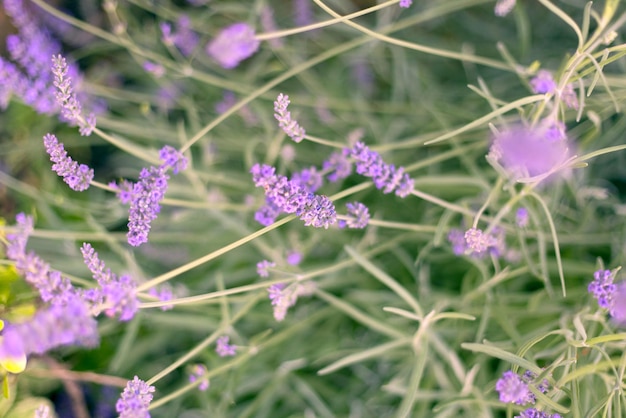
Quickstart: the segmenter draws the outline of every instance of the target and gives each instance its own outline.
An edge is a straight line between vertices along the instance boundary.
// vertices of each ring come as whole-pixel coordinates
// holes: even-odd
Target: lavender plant
[[[40,0],[2,0],[0,28],[10,27],[0,57],[0,238],[0,376],[3,381],[1,417],[434,417],[626,417],[623,371],[626,367],[626,279],[621,271],[625,228],[623,83],[625,7],[619,0],[601,2],[480,0],[362,2],[313,0],[273,1],[91,1],[53,4]]]

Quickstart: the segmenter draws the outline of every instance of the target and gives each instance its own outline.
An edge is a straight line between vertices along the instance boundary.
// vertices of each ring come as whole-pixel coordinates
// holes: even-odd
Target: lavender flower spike
[[[519,405],[523,405],[527,403],[534,403],[535,399],[534,395],[530,390],[527,383],[523,381],[521,377],[510,370],[503,374],[503,376],[496,383],[495,389],[499,394],[500,401],[506,403],[515,403]]]
[[[84,164],[79,164],[71,159],[64,149],[63,144],[59,142],[55,135],[51,134],[46,134],[43,138],[44,144],[46,151],[50,156],[50,160],[54,163],[51,169],[56,172],[59,176],[63,177],[64,182],[68,184],[70,188],[76,191],[84,191],[89,187],[94,175],[94,171]]]
[[[395,190],[395,194],[403,198],[408,196],[413,190],[414,186],[414,182],[404,171],[403,167],[396,168],[394,165],[386,164],[378,153],[369,149],[364,143],[359,141],[350,150],[350,154],[356,161],[356,169],[357,173],[373,179],[375,186],[379,189],[383,189],[383,193],[390,193]]]
[[[347,212],[348,219],[339,223],[340,227],[346,226],[349,228],[362,229],[366,227],[369,221],[370,217],[368,209],[365,205],[359,202],[355,202],[346,204]]]
[[[293,120],[290,113],[287,108],[290,103],[288,96],[280,93],[274,103],[274,110],[275,112],[274,117],[278,120],[280,128],[297,143],[301,142],[304,138],[305,134],[305,130],[299,125],[297,121]]]
[[[152,386],[148,385],[147,383],[135,376],[134,379],[128,382],[124,390],[116,404],[116,410],[119,414],[119,418],[150,418],[150,413],[148,412],[148,408],[153,398],[152,394],[156,389]]]
[[[229,344],[229,336],[223,336],[218,338],[216,345],[217,345],[216,349],[216,353],[221,357],[231,356],[235,356],[237,347],[238,346]]]
[[[89,136],[95,127],[95,115],[91,114],[85,119],[82,114],[82,107],[75,94],[72,84],[71,78],[67,77],[69,68],[65,59],[60,54],[52,57],[53,66],[52,71],[55,77],[53,84],[58,90],[56,94],[56,100],[61,108],[61,115],[71,123],[78,125],[81,135],[85,136]]]
[[[207,54],[217,61],[223,68],[228,69],[235,68],[242,61],[254,54],[259,48],[260,42],[255,36],[254,28],[245,23],[236,23],[225,28],[207,45],[206,50]]]

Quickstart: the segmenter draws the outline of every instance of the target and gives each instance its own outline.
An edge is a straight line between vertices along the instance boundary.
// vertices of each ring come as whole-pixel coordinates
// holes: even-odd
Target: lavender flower
[[[618,325],[622,326],[626,325],[626,282],[622,281],[616,285],[615,291],[612,296],[612,302],[611,306],[609,310],[611,317]]]
[[[390,193],[395,190],[395,194],[403,198],[407,196],[412,192],[414,183],[412,179],[405,173],[402,167],[396,169],[394,165],[386,164],[378,153],[369,149],[365,144],[359,141],[354,145],[350,151],[350,155],[356,160],[356,171],[357,173],[373,179],[375,186],[379,189],[383,189],[383,193]]]
[[[266,206],[263,212],[257,212],[255,219],[265,221],[273,221],[272,215],[274,210],[282,211],[288,213],[295,213],[304,221],[306,226],[322,227],[327,228],[336,222],[336,214],[334,206],[328,197],[311,193],[297,181],[287,179],[285,176],[275,174],[275,170],[272,166],[256,164],[250,169],[256,186],[264,188],[266,196]]]
[[[273,307],[273,313],[275,320],[279,322],[283,321],[289,308],[295,305],[299,296],[308,296],[312,294],[315,287],[314,282],[297,283],[297,282],[287,286],[282,283],[275,284],[267,288],[269,298]]]
[[[122,203],[130,204],[129,213],[128,232],[127,237],[129,245],[138,246],[146,242],[151,228],[151,223],[157,216],[160,211],[160,202],[164,197],[168,184],[169,177],[166,173],[168,168],[172,168],[174,175],[187,167],[187,160],[180,152],[169,146],[165,146],[160,151],[160,157],[163,163],[159,168],[152,166],[141,170],[138,183],[122,182],[122,185],[109,184],[117,190],[118,197]]]
[[[527,403],[535,403],[535,396],[529,389],[527,383],[523,381],[521,377],[509,370],[503,374],[502,378],[497,381],[495,388],[498,392],[500,401],[506,403],[515,403],[519,405],[523,405]]]
[[[496,4],[494,12],[496,16],[502,17],[507,15],[512,11],[515,6],[516,2],[516,0],[498,0]]]
[[[543,124],[534,128],[522,125],[514,126],[503,130],[494,136],[490,151],[490,157],[502,165],[512,179],[517,180],[524,178],[546,175],[553,170],[557,170],[570,156],[567,138],[555,141],[552,134],[548,130],[552,125]]]
[[[368,208],[363,204],[359,202],[355,202],[346,204],[347,212],[348,219],[339,223],[339,227],[342,228],[345,226],[356,229],[362,229],[366,227],[368,223],[370,218]]]
[[[260,277],[269,277],[269,273],[268,269],[276,266],[276,262],[271,262],[267,260],[263,260],[258,263],[257,264],[257,272]]]
[[[245,23],[236,23],[223,29],[206,47],[206,52],[224,68],[229,69],[235,68],[239,63],[252,55],[259,49],[260,42],[255,36],[254,29]]]
[[[302,260],[303,256],[301,252],[295,250],[291,250],[287,252],[286,258],[286,262],[290,265],[291,265],[295,266],[300,264]]]
[[[258,209],[255,213],[255,220],[264,226],[268,226],[275,222],[276,219],[281,212],[281,209],[274,204],[271,200],[267,200],[265,204]]]
[[[152,386],[148,385],[147,383],[135,376],[133,380],[129,381],[116,404],[116,410],[119,414],[119,418],[150,418],[150,414],[148,411],[149,405],[153,398],[152,394],[156,389]]]
[[[65,304],[76,295],[76,291],[67,278],[63,277],[59,272],[51,269],[48,263],[44,261],[33,252],[27,252],[26,249],[28,238],[33,229],[33,222],[32,217],[20,213],[16,216],[17,232],[13,234],[7,234],[7,238],[8,244],[6,250],[6,256],[11,260],[15,262],[15,266],[19,273],[23,274],[26,282],[38,290],[41,298],[44,302],[48,302],[55,305],[61,305]]]
[[[328,171],[327,178],[330,182],[335,182],[349,176],[352,171],[352,162],[349,160],[350,150],[345,148],[341,153],[337,152],[331,154],[329,158],[323,162],[323,167],[324,171]]]
[[[535,408],[529,408],[519,414],[521,415],[517,415],[513,418],[560,418],[562,417],[558,413],[552,414],[549,413],[544,411],[540,411]]]
[[[447,237],[448,240],[452,246],[453,251],[455,255],[462,255],[466,253],[468,249],[465,238],[465,232],[459,229],[455,228],[450,230]]]
[[[229,345],[229,336],[222,336],[217,339],[216,346],[216,353],[221,357],[231,356],[235,356],[237,347],[236,345]]]
[[[60,54],[52,57],[53,66],[52,67],[52,72],[54,75],[54,85],[58,90],[55,97],[61,109],[61,115],[71,123],[79,126],[80,135],[89,136],[95,127],[96,121],[93,113],[84,118],[82,114],[82,108],[81,104],[78,100],[72,85],[72,79],[68,75],[69,68],[65,59]]]
[[[557,87],[551,72],[546,70],[540,70],[535,77],[531,79],[530,83],[533,93],[539,94],[554,93]]]
[[[322,186],[323,180],[321,174],[317,172],[316,168],[312,166],[310,168],[301,170],[301,171],[293,174],[291,180],[298,184],[309,193],[313,193]]]
[[[206,391],[209,387],[209,380],[205,376],[207,373],[207,367],[201,364],[197,364],[192,367],[191,372],[189,376],[189,382],[194,383],[200,378],[201,382],[198,386],[198,391]]]
[[[521,207],[516,211],[516,225],[521,228],[525,228],[528,224],[529,220],[529,216],[527,208]]]
[[[291,114],[287,109],[290,103],[288,96],[280,93],[274,103],[274,110],[275,112],[274,117],[278,120],[280,128],[290,137],[297,143],[301,142],[305,136],[305,131],[298,123],[298,122],[292,119]]]
[[[399,7],[404,8],[409,8],[412,4],[412,0],[400,0],[399,5]]]
[[[43,138],[44,144],[46,151],[50,156],[50,160],[54,163],[52,166],[52,170],[62,177],[64,181],[72,189],[76,191],[83,191],[90,187],[90,183],[94,176],[94,171],[84,164],[79,164],[71,159],[64,149],[63,144],[59,142],[55,135],[47,133]]]
[[[153,75],[154,77],[159,78],[163,77],[165,74],[165,68],[160,64],[154,63],[150,61],[146,61],[142,65],[144,69],[145,70]]]
[[[86,304],[79,296],[75,295],[66,300],[66,304],[56,304],[40,310],[27,321],[20,323],[9,323],[3,331],[3,337],[0,343],[0,356],[14,356],[22,354],[42,354],[50,350],[61,346],[74,345],[89,347],[97,346],[99,339],[97,325]]]
[[[613,296],[616,290],[616,286],[614,283],[615,274],[609,270],[599,270],[594,273],[594,280],[588,285],[588,292],[592,294],[598,301],[598,305],[603,308],[609,308],[612,306]]]
[[[493,236],[486,234],[481,230],[476,228],[471,228],[466,231],[464,236],[468,250],[472,253],[482,254],[490,247],[495,246],[496,242]]]
[[[148,294],[159,299],[159,301],[163,302],[172,300],[174,296],[172,288],[169,283],[165,283],[158,289],[153,287],[149,289]],[[167,311],[173,309],[174,305],[164,305],[159,308],[163,311]]]
[[[100,309],[104,309],[105,314],[110,317],[119,315],[120,321],[127,321],[133,318],[138,309],[138,303],[136,293],[137,284],[130,276],[124,275],[119,277],[110,270],[105,268],[105,264],[100,260],[97,253],[90,244],[84,243],[81,250],[86,265],[92,273],[94,279],[98,282],[100,289],[88,294],[89,299],[94,303],[97,313]]]
[[[172,33],[172,26],[168,23],[163,23],[160,25],[162,33],[162,39],[165,45],[174,45],[180,50],[183,55],[187,57],[191,55],[195,49],[199,41],[199,35],[193,31],[191,27],[191,21],[188,15],[180,15],[177,21],[176,30]]]

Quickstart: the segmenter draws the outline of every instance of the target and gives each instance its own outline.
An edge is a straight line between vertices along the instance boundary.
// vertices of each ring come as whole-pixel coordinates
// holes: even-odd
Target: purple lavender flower
[[[163,162],[162,168],[172,168],[173,174],[177,174],[181,171],[187,169],[188,160],[181,152],[170,146],[166,145],[159,151],[159,157]]]
[[[616,322],[618,325],[622,326],[626,325],[626,282],[623,281],[615,285],[615,290],[612,296],[612,301],[611,306],[609,310],[612,320]]]
[[[514,180],[545,175],[552,170],[557,170],[570,156],[569,146],[566,138],[554,142],[553,137],[548,131],[549,126],[543,125],[533,128],[521,124],[505,129],[494,136],[490,151],[490,157],[499,162]]]
[[[64,149],[63,144],[59,142],[55,135],[51,134],[46,134],[43,138],[44,144],[46,151],[50,156],[50,160],[54,163],[52,166],[52,170],[62,177],[64,181],[72,189],[76,191],[84,191],[89,187],[94,175],[94,171],[84,164],[79,164],[71,159]]]
[[[129,381],[116,404],[116,410],[119,414],[119,418],[151,418],[148,409],[153,397],[152,393],[156,390],[153,386],[148,385],[147,383],[135,376],[133,380]]]
[[[383,189],[383,193],[390,193],[395,190],[395,194],[403,198],[407,196],[412,192],[414,184],[413,180],[405,173],[402,167],[396,169],[394,165],[386,164],[378,153],[369,149],[365,144],[359,141],[354,145],[350,151],[350,155],[356,160],[356,171],[357,173],[373,179],[375,186],[379,189]]]
[[[159,301],[163,302],[173,300],[174,294],[171,286],[169,283],[165,283],[159,288],[151,288],[148,290],[148,294],[159,299]],[[163,311],[167,311],[173,309],[174,305],[164,305],[159,308]]]
[[[496,242],[495,238],[491,235],[485,234],[482,230],[475,228],[471,228],[466,231],[464,236],[468,250],[472,253],[482,254],[490,247],[495,246]]]
[[[206,391],[209,387],[209,380],[205,377],[208,371],[205,365],[199,364],[195,364],[192,368],[191,372],[189,376],[189,382],[193,383],[200,379],[201,383],[197,386],[199,391]]]
[[[311,193],[298,182],[288,179],[284,176],[275,174],[275,170],[272,166],[256,164],[250,169],[255,186],[264,188],[266,196],[266,207],[262,213],[257,212],[255,219],[265,221],[273,220],[270,213],[274,208],[287,213],[295,213],[304,221],[306,226],[322,227],[327,228],[336,222],[336,214],[333,203],[328,197]]]
[[[87,136],[91,135],[96,123],[94,114],[93,113],[84,118],[82,114],[82,106],[75,93],[72,83],[72,78],[68,76],[69,68],[65,59],[60,54],[52,57],[53,66],[52,67],[52,72],[54,75],[54,85],[58,90],[55,97],[61,109],[61,115],[71,123],[79,126],[80,135]]]
[[[305,130],[299,125],[297,121],[292,119],[291,114],[287,109],[290,103],[288,96],[280,93],[274,103],[274,110],[275,112],[274,117],[278,120],[280,128],[290,137],[297,143],[301,142],[305,136]]]
[[[465,254],[468,249],[465,238],[465,232],[460,229],[455,228],[450,230],[447,237],[448,240],[452,246],[453,251],[455,255],[461,255]]]
[[[222,336],[217,339],[216,346],[216,353],[221,357],[232,356],[236,355],[237,346],[229,344],[229,336]]]
[[[286,258],[286,262],[290,265],[291,265],[295,266],[300,264],[303,258],[303,257],[302,253],[296,250],[291,250],[287,252]]]
[[[498,0],[496,4],[494,12],[496,16],[502,17],[505,16],[511,12],[515,6],[516,2],[516,0]]]
[[[86,265],[92,273],[94,279],[98,282],[100,289],[89,293],[88,297],[94,303],[94,307],[98,313],[102,308],[107,316],[111,317],[119,315],[120,321],[127,321],[133,318],[138,309],[138,303],[136,293],[137,284],[130,276],[124,275],[119,277],[110,270],[106,268],[104,263],[100,260],[97,253],[90,244],[84,243],[81,250]]]
[[[285,319],[288,309],[295,305],[299,296],[308,296],[312,294],[315,287],[314,282],[306,282],[304,283],[294,283],[288,286],[282,283],[275,284],[267,288],[269,298],[273,307],[273,313],[275,320],[279,322]]]
[[[206,52],[224,68],[229,69],[235,68],[239,63],[252,55],[259,49],[260,42],[255,36],[254,29],[246,23],[236,23],[223,29],[206,47]]]
[[[153,75],[154,77],[159,78],[163,77],[165,74],[165,68],[160,64],[155,63],[150,61],[146,61],[142,65],[144,69],[145,70]]]
[[[328,171],[327,177],[330,182],[334,182],[347,177],[352,173],[352,164],[349,159],[350,149],[345,149],[341,152],[332,153],[328,159],[323,162],[323,167],[324,171]]]
[[[342,228],[345,226],[356,229],[362,229],[366,227],[369,221],[370,217],[368,209],[365,205],[359,202],[355,202],[346,204],[347,212],[348,219],[339,223],[339,227]]]
[[[535,408],[528,408],[520,413],[520,415],[517,415],[513,418],[560,418],[562,417],[558,413],[552,414],[549,413],[544,411],[540,411]]]
[[[257,263],[257,272],[260,277],[269,277],[269,269],[275,267],[277,263],[266,260],[263,260]]]
[[[38,290],[41,298],[44,302],[48,302],[55,305],[64,305],[78,293],[73,287],[68,279],[64,277],[57,271],[52,270],[48,264],[33,252],[27,252],[26,249],[28,238],[33,229],[33,222],[32,218],[21,213],[16,216],[17,232],[13,234],[7,234],[7,238],[8,244],[6,250],[6,254],[9,259],[15,262],[15,266],[19,273],[23,274],[26,282]]]
[[[298,184],[308,192],[313,193],[321,187],[323,182],[323,179],[320,173],[318,173],[315,167],[311,166],[310,168],[301,170],[301,171],[293,174],[292,178],[290,179]]]
[[[516,225],[521,228],[525,228],[528,224],[529,220],[529,216],[527,208],[521,207],[516,211]]]
[[[594,280],[588,285],[588,292],[592,294],[598,301],[598,305],[603,308],[610,309],[613,304],[613,298],[616,291],[617,287],[614,283],[615,273],[609,270],[599,270],[594,273]]]
[[[99,339],[97,325],[86,304],[78,295],[66,299],[66,304],[56,304],[40,310],[27,321],[19,323],[9,323],[3,331],[3,337],[0,341],[0,356],[13,356],[23,354],[42,354],[57,347],[71,345],[90,347],[97,346]]]
[[[524,382],[520,376],[519,376],[510,370],[503,374],[503,375],[496,383],[495,389],[498,391],[500,401],[506,403],[515,403],[519,405],[523,405],[527,403],[534,403],[535,399],[534,394],[528,389],[528,384]]]
[[[190,17],[184,14],[179,16],[176,25],[176,29],[173,33],[170,24],[163,24],[161,27],[163,35],[163,42],[166,44],[174,45],[180,50],[183,55],[187,57],[191,55],[197,46],[199,41],[199,35],[192,30]]]
[[[264,226],[268,226],[275,222],[276,218],[280,215],[281,209],[274,204],[271,200],[267,200],[265,204],[258,209],[255,213],[255,220]]]
[[[409,8],[412,4],[412,0],[400,0],[399,5],[399,7],[404,8]]]
[[[530,84],[533,92],[539,94],[554,93],[556,89],[557,85],[552,76],[552,72],[545,70],[540,70],[535,77],[531,79]]]

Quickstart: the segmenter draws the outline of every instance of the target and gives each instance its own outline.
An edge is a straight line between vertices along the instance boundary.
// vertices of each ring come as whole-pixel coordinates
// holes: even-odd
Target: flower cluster
[[[279,123],[279,127],[291,138],[297,143],[301,142],[305,136],[305,130],[300,126],[296,120],[292,119],[291,114],[287,109],[290,103],[288,96],[280,93],[274,103],[274,109],[275,113],[274,116]]]
[[[160,151],[160,159],[164,162],[158,167],[143,168],[140,173],[139,180],[135,183],[124,181],[119,185],[113,182],[108,185],[115,189],[121,202],[130,205],[127,238],[129,245],[138,246],[148,241],[148,235],[151,228],[151,223],[157,216],[160,211],[160,203],[166,193],[169,177],[166,172],[170,167],[175,174],[187,167],[187,159],[178,151],[170,146],[165,146]]]
[[[193,53],[199,42],[199,36],[191,27],[191,21],[189,16],[182,14],[178,19],[176,23],[176,28],[174,32],[172,32],[172,25],[164,22],[159,25],[162,33],[162,40],[164,44],[176,46],[184,56],[188,57]]]
[[[257,212],[256,219],[264,225],[270,225],[280,212],[295,213],[304,221],[306,226],[322,227],[327,228],[336,222],[336,212],[333,204],[327,196],[313,194],[310,190],[311,184],[302,184],[301,181],[291,180],[284,176],[275,174],[275,168],[267,165],[256,164],[250,169],[255,186],[264,188],[266,197],[266,205]]]
[[[275,267],[277,263],[266,260],[263,260],[257,263],[257,274],[261,277],[269,277],[269,268]]]
[[[620,325],[626,324],[626,282],[624,281],[618,283],[614,283],[617,270],[612,271],[608,270],[599,270],[594,273],[594,280],[588,285],[588,290],[597,300],[599,306],[608,310],[611,317],[614,321]]]
[[[138,303],[136,295],[136,283],[130,276],[124,275],[119,277],[109,269],[105,268],[105,264],[100,260],[97,253],[90,244],[84,243],[81,250],[85,264],[91,272],[94,278],[98,283],[99,289],[88,292],[86,296],[92,301],[97,309],[95,313],[98,314],[100,309],[104,309],[105,314],[110,317],[119,315],[120,321],[127,321],[133,318],[138,309]]]
[[[542,180],[563,167],[570,155],[569,143],[561,125],[550,123],[545,123],[535,127],[519,125],[508,127],[494,135],[489,155],[492,160],[498,162],[507,172],[512,180],[533,179]]]
[[[496,383],[495,389],[498,391],[500,401],[506,403],[514,403],[519,405],[523,405],[528,403],[533,404],[536,402],[536,397],[529,388],[529,385],[536,376],[533,372],[527,371],[521,377],[512,371],[510,370],[503,374],[503,375]],[[546,393],[548,390],[548,381],[545,379],[535,387],[542,393]]]
[[[528,211],[525,207],[520,207],[516,212],[516,225],[521,228],[525,228],[528,225],[529,221],[529,216]]]
[[[556,413],[552,414],[549,413],[544,411],[540,411],[535,408],[528,408],[520,413],[520,415],[517,415],[513,418],[562,418],[560,414]]]
[[[555,91],[557,86],[551,72],[547,70],[540,70],[535,77],[531,79],[530,84],[533,92],[537,94],[553,94]]]
[[[237,346],[235,345],[229,344],[229,336],[222,336],[217,339],[216,346],[216,353],[221,357],[232,356],[236,355]]]
[[[25,322],[8,324],[3,332],[3,337],[0,343],[0,357],[9,356],[15,356],[21,354],[42,354],[59,346],[72,345],[78,345],[88,347],[95,347],[99,341],[99,336],[96,321],[91,314],[87,305],[79,295],[75,294],[65,300],[65,304],[54,304],[40,310]]]
[[[356,171],[357,173],[373,179],[375,186],[379,189],[383,189],[383,193],[392,193],[395,189],[395,194],[403,198],[411,194],[413,190],[414,182],[405,171],[403,167],[397,168],[393,165],[385,163],[379,153],[371,150],[362,142],[358,141],[350,150],[350,155],[356,162]]]
[[[348,219],[339,221],[337,225],[341,228],[345,227],[357,229],[362,229],[366,227],[369,221],[370,217],[368,208],[363,204],[359,202],[355,202],[346,204],[347,214]]]
[[[326,177],[331,182],[336,182],[350,175],[352,171],[352,163],[349,158],[350,154],[350,148],[345,148],[340,152],[332,153],[328,159],[323,162],[323,169],[328,173]]]
[[[223,29],[212,41],[207,44],[206,52],[225,69],[231,69],[236,67],[240,62],[253,55],[259,48],[260,42],[255,36],[254,28],[245,23],[235,23]]]
[[[296,282],[288,286],[282,283],[275,284],[267,288],[269,298],[273,307],[273,314],[276,321],[282,321],[286,316],[288,309],[296,304],[298,297],[303,296],[310,296],[313,292],[316,285],[312,282],[306,282],[302,283]]]
[[[58,90],[55,96],[57,102],[61,109],[61,116],[74,125],[78,125],[80,134],[84,136],[90,136],[95,126],[96,122],[95,115],[92,113],[85,118],[82,113],[82,106],[75,93],[72,83],[72,78],[68,76],[69,68],[65,59],[60,55],[56,55],[51,58],[53,63],[52,70],[54,77],[54,85]]]
[[[209,387],[209,379],[205,377],[207,373],[207,367],[201,364],[197,364],[192,367],[191,372],[189,376],[189,382],[192,383],[196,382],[198,380],[202,380],[197,387],[199,391],[206,391]]]
[[[399,7],[404,8],[409,8],[412,4],[412,0],[400,0],[399,5]]]
[[[83,191],[90,187],[90,183],[94,176],[94,170],[83,164],[79,164],[70,157],[67,154],[62,143],[60,143],[55,135],[48,133],[43,138],[45,148],[50,157],[51,163],[53,161],[52,170],[62,177],[64,181],[72,189],[76,191]]]
[[[142,380],[135,376],[134,379],[129,381],[116,404],[116,410],[119,414],[119,418],[151,418],[148,409],[151,401],[152,401],[155,388]]]

